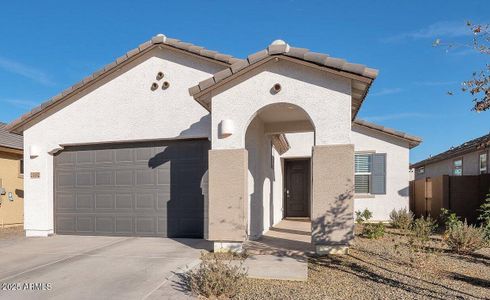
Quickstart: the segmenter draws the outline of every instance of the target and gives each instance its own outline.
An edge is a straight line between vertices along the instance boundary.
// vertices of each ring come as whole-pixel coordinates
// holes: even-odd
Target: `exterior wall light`
[[[230,136],[234,133],[234,124],[232,120],[226,119],[228,120],[222,120],[219,125],[219,136],[220,138],[224,138]]]
[[[34,158],[39,156],[40,154],[40,147],[36,145],[30,145],[29,148],[29,154],[30,158]]]

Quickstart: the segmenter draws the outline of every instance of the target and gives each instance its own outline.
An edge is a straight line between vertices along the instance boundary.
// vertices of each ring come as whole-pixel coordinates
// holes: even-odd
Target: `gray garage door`
[[[206,139],[186,141],[158,142],[117,145],[105,145],[68,147],[54,157],[55,179],[55,203],[54,212],[56,233],[61,234],[175,237],[190,237],[201,238],[203,234],[204,205],[200,185],[201,179],[207,168],[207,151],[210,145]]]

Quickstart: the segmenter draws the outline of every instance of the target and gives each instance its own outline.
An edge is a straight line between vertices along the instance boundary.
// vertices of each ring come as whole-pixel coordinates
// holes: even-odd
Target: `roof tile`
[[[248,60],[250,64],[252,64],[265,58],[268,57],[268,51],[266,50],[262,50],[248,56]]]
[[[199,84],[199,88],[202,90],[203,90],[211,86],[215,83],[214,78],[215,77],[210,77],[212,78],[209,78],[205,80],[200,82]]]
[[[223,70],[215,74],[214,73],[214,78],[216,83],[233,74],[230,68],[227,68]]]
[[[304,48],[290,47],[289,46],[289,50],[286,54],[287,56],[296,57],[294,58],[304,59],[304,55],[309,52],[309,49]]]
[[[324,65],[326,60],[329,56],[326,54],[319,53],[313,52],[308,52],[304,54],[304,59],[308,61],[313,62],[317,64]]]

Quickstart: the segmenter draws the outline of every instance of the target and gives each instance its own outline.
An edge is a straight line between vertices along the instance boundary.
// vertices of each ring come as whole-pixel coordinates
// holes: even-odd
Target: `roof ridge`
[[[363,65],[354,63],[350,63],[343,59],[331,57],[330,55],[310,51],[310,49],[293,47],[281,40],[276,40],[266,48],[250,55],[245,59],[232,64],[229,68],[216,73],[212,77],[202,81],[189,89],[190,96],[193,96],[207,89],[213,85],[235,74],[241,70],[266,58],[275,55],[284,55],[303,60],[322,66],[362,76],[371,79],[375,79],[379,72],[377,69],[369,68]]]
[[[225,54],[186,42],[183,42],[177,39],[169,38],[162,34],[158,34],[149,40],[141,44],[136,48],[130,50],[123,55],[83,79],[54,96],[45,101],[40,105],[29,111],[7,125],[7,130],[14,131],[20,126],[55,104],[69,96],[104,75],[120,67],[120,65],[139,54],[148,50],[152,47],[163,45],[187,52],[190,54],[200,56],[204,58],[214,60],[227,65],[231,65],[242,60],[229,55]]]

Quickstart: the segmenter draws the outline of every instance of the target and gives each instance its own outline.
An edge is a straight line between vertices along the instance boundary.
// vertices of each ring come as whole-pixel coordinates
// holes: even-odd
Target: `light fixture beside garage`
[[[220,138],[224,138],[230,136],[234,133],[234,124],[232,120],[226,119],[227,120],[222,120],[219,125],[219,134]]]
[[[36,145],[30,145],[29,148],[29,154],[30,158],[34,158],[39,156],[40,154],[40,147]]]

